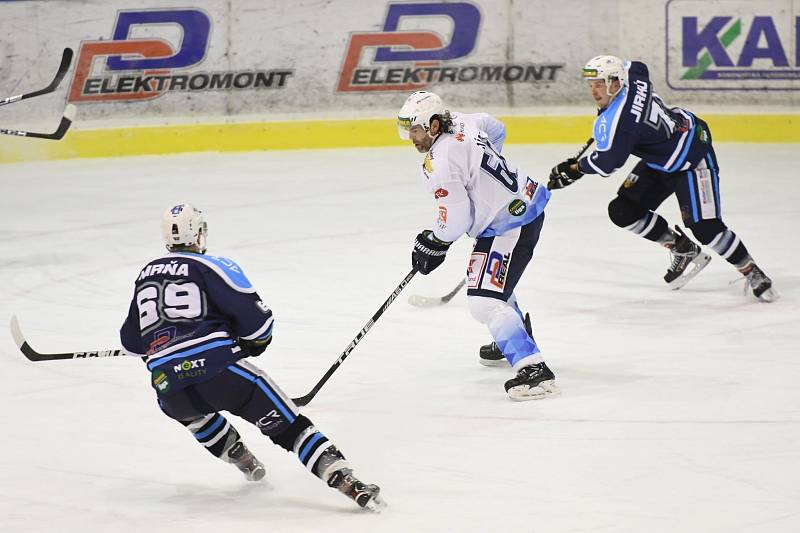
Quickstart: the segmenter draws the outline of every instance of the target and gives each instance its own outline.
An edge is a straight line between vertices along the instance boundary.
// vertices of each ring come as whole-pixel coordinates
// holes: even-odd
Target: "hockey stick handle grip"
[[[418,271],[413,268],[405,277],[371,318],[359,332],[333,364],[308,394],[298,398],[293,398],[293,402],[299,406],[305,406],[313,399],[322,387],[328,380],[366,334],[372,327],[410,281]]]

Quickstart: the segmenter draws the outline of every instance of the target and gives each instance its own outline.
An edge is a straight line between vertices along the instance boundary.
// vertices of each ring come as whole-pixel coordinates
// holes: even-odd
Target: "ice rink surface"
[[[534,334],[564,393],[558,398],[520,403],[509,401],[502,387],[511,369],[479,366],[477,352],[489,335],[469,314],[464,292],[435,310],[409,306],[409,294],[446,295],[463,275],[471,244],[466,236],[452,248],[444,265],[428,277],[417,276],[304,411],[347,455],[361,479],[379,484],[390,506],[380,515],[366,514],[304,470],[300,463],[242,420],[233,422],[267,469],[266,483],[248,484],[234,467],[212,458],[183,427],[160,414],[142,361],[126,358],[30,363],[18,351],[6,326],[14,313],[32,345],[40,351],[114,349],[140,267],[163,252],[158,223],[164,208],[186,200],[205,210],[209,226],[209,252],[237,259],[276,315],[275,340],[265,354],[256,360],[293,397],[309,391],[408,271],[413,236],[434,221],[433,200],[424,193],[417,170],[422,158],[411,148],[197,155],[0,165],[0,352],[2,435],[0,439],[0,531],[327,532],[391,531],[396,532],[800,532],[800,281],[798,145],[718,145],[724,219],[743,239],[760,266],[772,277],[782,299],[767,305],[744,295],[738,272],[716,255],[707,269],[680,291],[669,291],[661,279],[669,260],[664,250],[611,225],[605,210],[626,172],[607,179],[590,176],[553,195],[539,246],[516,294],[534,318]],[[576,146],[507,146],[510,160],[540,179]],[[679,222],[677,203],[671,198],[659,209],[672,223]]]

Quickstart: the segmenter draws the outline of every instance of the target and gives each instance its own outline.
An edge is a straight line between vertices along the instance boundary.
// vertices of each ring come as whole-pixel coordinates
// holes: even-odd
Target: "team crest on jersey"
[[[442,198],[448,196],[449,192],[445,189],[444,188],[440,188],[436,190],[434,194],[435,198]]]
[[[527,206],[524,201],[518,199],[514,199],[508,206],[508,210],[511,215],[517,217],[522,215],[527,211]]]
[[[465,138],[465,136],[463,132],[460,132],[455,135],[455,139],[459,142],[463,142]]]

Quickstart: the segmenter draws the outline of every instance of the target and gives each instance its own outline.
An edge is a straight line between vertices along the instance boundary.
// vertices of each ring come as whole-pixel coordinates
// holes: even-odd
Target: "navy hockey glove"
[[[583,176],[579,166],[577,170],[573,170],[571,166],[578,163],[576,158],[570,158],[555,166],[551,171],[547,187],[550,190],[561,189],[575,182]]]
[[[423,230],[416,238],[412,252],[411,262],[413,267],[423,275],[427,275],[444,262],[446,254],[451,244],[436,238],[431,230]]]
[[[272,334],[267,339],[257,339],[249,340],[241,338],[238,339],[238,344],[243,351],[246,352],[248,357],[256,357],[262,354],[266,348],[272,341]]]

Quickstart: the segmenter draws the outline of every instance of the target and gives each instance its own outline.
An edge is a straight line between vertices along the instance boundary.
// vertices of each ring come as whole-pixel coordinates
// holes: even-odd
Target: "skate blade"
[[[265,477],[266,472],[263,466],[256,469],[250,473],[245,474],[248,481],[255,482],[261,482]]]
[[[702,252],[694,259],[693,259],[682,275],[671,282],[667,285],[673,290],[678,290],[684,286],[707,266],[711,260],[711,255]]]
[[[377,496],[372,497],[363,508],[366,512],[367,511],[375,513],[379,513],[389,505],[384,501],[380,495],[375,495]]]
[[[491,367],[510,366],[506,358],[496,360],[479,358],[480,364],[487,367]]]
[[[551,380],[540,383],[534,387],[530,387],[526,385],[520,385],[512,388],[507,391],[508,396],[515,401],[523,401],[543,399],[550,396],[558,395],[561,393],[560,389],[556,386],[554,380]]]
[[[760,301],[767,303],[773,302],[779,298],[779,294],[772,288],[769,288],[762,293],[756,298]]]

